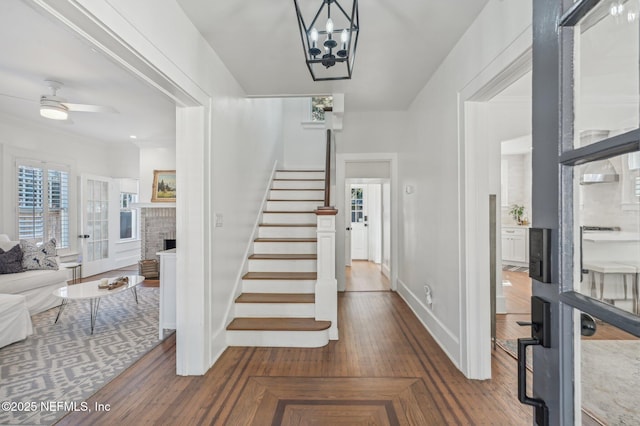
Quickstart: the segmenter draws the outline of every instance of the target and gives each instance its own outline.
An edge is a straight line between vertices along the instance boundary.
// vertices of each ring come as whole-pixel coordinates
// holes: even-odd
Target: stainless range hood
[[[609,160],[602,160],[586,164],[581,171],[580,184],[585,185],[601,183],[619,182],[619,176],[612,164]]]
[[[608,160],[602,160],[589,163],[580,168],[581,173],[580,180],[580,185],[586,185],[602,183],[610,183],[619,181],[619,177],[612,163]],[[580,131],[580,146],[586,146],[606,138],[610,133],[608,130],[595,129]]]

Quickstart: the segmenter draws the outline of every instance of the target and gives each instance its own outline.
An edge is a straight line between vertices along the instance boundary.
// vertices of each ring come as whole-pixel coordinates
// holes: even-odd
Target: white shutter
[[[34,165],[23,162],[17,165],[18,219],[18,238],[37,242],[47,241],[52,238],[56,238],[57,248],[69,248],[69,175],[68,171],[50,167],[45,164]]]
[[[47,231],[48,231],[47,239],[56,238],[58,248],[65,248],[69,247],[69,221],[68,188],[68,172],[59,170],[50,169],[47,171],[48,177],[47,181],[48,187]]]
[[[34,241],[42,241],[44,234],[44,203],[43,170],[35,167],[19,165],[18,170],[18,229],[19,239],[24,239]]]

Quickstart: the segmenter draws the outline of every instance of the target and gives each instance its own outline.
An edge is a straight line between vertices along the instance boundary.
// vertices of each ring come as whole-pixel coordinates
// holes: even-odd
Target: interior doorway
[[[523,315],[523,318],[510,317],[510,321],[527,320],[530,314],[531,280],[528,275],[529,257],[529,230],[532,219],[531,211],[532,199],[532,141],[531,134],[524,134],[518,137],[509,139],[501,142],[500,195],[500,238],[501,258],[498,262],[501,267],[502,275],[501,286],[503,302],[497,310],[497,315]],[[525,99],[530,97],[531,72],[513,84],[521,87],[515,90]],[[500,99],[514,90],[512,85],[494,99]],[[522,130],[526,132],[526,125],[521,125]]]
[[[356,179],[347,179],[345,185],[345,205],[350,206],[343,211],[346,216],[345,221],[348,225],[346,229],[345,238],[346,291],[390,291],[389,272],[389,264],[384,268],[383,259],[390,259],[390,236],[391,232],[390,211],[390,198],[388,194],[390,187],[389,179],[369,178],[358,178]]]
[[[397,195],[393,189],[397,181],[397,153],[366,153],[362,154],[336,154],[336,181],[335,202],[339,213],[336,218],[336,241],[341,242],[336,245],[336,273],[339,291],[373,291],[388,290],[395,291],[397,276],[396,268],[397,256]],[[352,257],[352,224],[359,226],[367,237],[358,236],[359,249]],[[362,277],[362,281],[356,290],[350,286]],[[352,198],[352,184],[354,189]]]

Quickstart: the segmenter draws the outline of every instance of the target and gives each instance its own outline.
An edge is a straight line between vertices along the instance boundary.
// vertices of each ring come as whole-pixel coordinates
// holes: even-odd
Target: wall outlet
[[[432,308],[433,301],[432,292],[431,288],[427,285],[424,286],[425,296],[425,301],[428,307],[431,308]]]

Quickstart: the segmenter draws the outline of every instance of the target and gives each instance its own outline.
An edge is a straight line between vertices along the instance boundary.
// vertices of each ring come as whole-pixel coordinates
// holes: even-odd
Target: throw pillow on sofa
[[[23,271],[22,261],[23,259],[23,253],[21,249],[20,245],[16,245],[8,251],[4,251],[1,247],[0,250],[0,274],[5,274],[18,273]]]
[[[58,264],[56,258],[56,239],[51,239],[51,240],[40,245],[36,245],[36,244],[26,240],[20,240],[20,245],[24,254],[23,253],[22,265],[25,270],[58,270]]]

